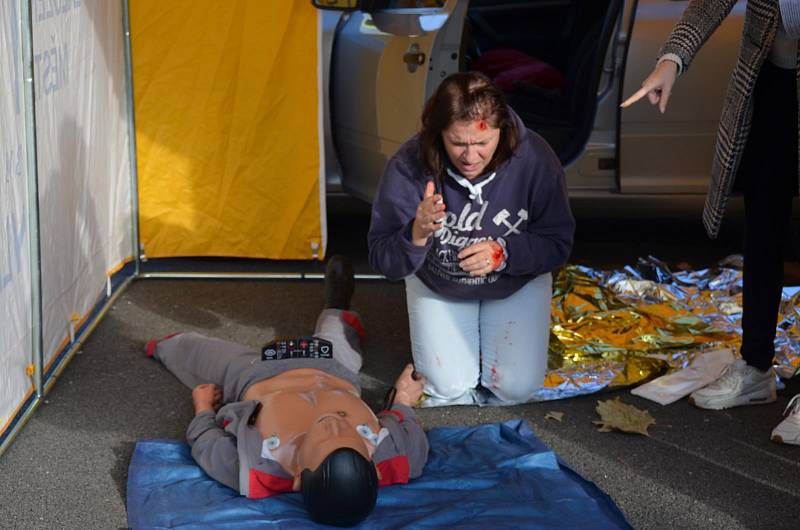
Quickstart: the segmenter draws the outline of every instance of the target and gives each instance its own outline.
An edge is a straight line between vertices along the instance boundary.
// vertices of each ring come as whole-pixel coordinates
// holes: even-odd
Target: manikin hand
[[[394,399],[394,403],[401,404],[412,408],[419,400],[422,394],[424,385],[426,381],[425,377],[414,370],[414,366],[408,363],[398,378],[395,384],[396,393]]]
[[[419,204],[416,211],[416,215],[412,227],[412,241],[414,245],[421,246],[425,246],[429,237],[442,227],[442,223],[445,217],[445,205],[441,194],[435,194],[435,187],[433,181],[428,181],[424,194],[423,200]]]
[[[665,60],[658,64],[651,74],[644,80],[640,89],[621,104],[621,108],[626,108],[647,95],[650,103],[654,105],[658,104],[659,109],[662,114],[665,112],[672,88],[676,80],[677,76],[678,65],[673,61],[669,60]]]
[[[503,248],[500,244],[494,241],[483,241],[472,245],[459,252],[458,257],[460,260],[459,265],[465,272],[469,272],[471,276],[483,276],[493,271],[502,266],[506,258]]]
[[[192,394],[192,398],[195,411],[195,415],[207,411],[215,412],[220,408],[222,400],[222,390],[219,386],[212,384],[200,384],[193,389]]]

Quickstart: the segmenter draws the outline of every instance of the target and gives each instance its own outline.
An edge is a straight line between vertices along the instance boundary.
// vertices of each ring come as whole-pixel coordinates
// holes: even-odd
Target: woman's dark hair
[[[422,116],[422,128],[420,134],[420,144],[423,163],[430,172],[440,179],[444,179],[447,157],[442,138],[442,132],[455,122],[463,121],[486,120],[492,127],[500,129],[500,137],[497,149],[485,170],[493,171],[512,156],[518,142],[518,134],[502,91],[485,75],[477,72],[461,72],[446,77],[426,103]]]
[[[304,504],[312,519],[319,523],[338,526],[352,526],[364,520],[373,510],[377,500],[378,490],[378,479],[374,464],[356,451],[349,448],[340,448],[328,455],[314,472],[306,468],[301,474],[301,492]]]

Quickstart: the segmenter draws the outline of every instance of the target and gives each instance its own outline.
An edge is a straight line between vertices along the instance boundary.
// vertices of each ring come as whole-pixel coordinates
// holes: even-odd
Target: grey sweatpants
[[[317,368],[349,381],[360,389],[357,374],[362,364],[358,332],[352,324],[360,319],[354,312],[335,309],[325,309],[319,315],[313,335],[331,342],[333,347],[333,359],[297,359],[262,361],[260,352],[236,343],[191,332],[179,334],[157,344],[154,356],[187,387],[192,388],[205,383],[213,383],[223,388],[223,402],[238,401],[251,384],[274,376],[291,369],[302,368]]]

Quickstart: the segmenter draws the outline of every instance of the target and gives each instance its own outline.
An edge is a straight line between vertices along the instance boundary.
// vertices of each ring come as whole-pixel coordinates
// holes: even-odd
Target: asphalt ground
[[[139,280],[121,297],[60,378],[42,405],[0,461],[0,528],[122,528],[128,523],[125,509],[127,468],[136,441],[160,438],[181,439],[192,416],[190,392],[156,362],[143,355],[145,341],[176,331],[196,331],[257,347],[274,337],[309,333],[322,303],[322,281],[239,281]],[[800,524],[800,448],[775,444],[768,439],[788,400],[800,390],[800,380],[791,380],[774,404],[716,412],[703,411],[687,405],[686,399],[665,408],[621,390],[558,401],[502,408],[457,407],[420,410],[419,415],[425,426],[472,425],[522,417],[530,423],[537,435],[572,467],[612,496],[635,528],[798,528]],[[580,220],[572,262],[603,268],[617,268],[650,253],[670,263],[685,262],[698,269],[739,250],[739,236],[733,229],[712,243],[706,240],[698,223],[665,219],[637,223],[621,220]],[[403,285],[381,281],[358,282],[352,306],[362,314],[367,334],[363,375],[364,399],[375,405],[410,357]],[[617,398],[650,412],[656,421],[648,437],[598,431],[594,425],[596,401]],[[350,214],[331,221],[331,251],[351,255],[359,272],[368,272],[364,236],[368,217]],[[149,263],[151,267],[275,271],[298,270],[322,272],[322,264],[310,263],[204,260]],[[564,412],[563,421],[544,419],[549,411]],[[787,284],[795,280],[792,266],[788,266]]]

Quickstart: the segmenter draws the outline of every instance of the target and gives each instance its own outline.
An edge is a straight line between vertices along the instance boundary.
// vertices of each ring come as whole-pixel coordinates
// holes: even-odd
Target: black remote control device
[[[274,360],[296,358],[333,358],[332,354],[333,348],[331,342],[317,337],[310,336],[287,339],[282,339],[265,345],[262,349],[262,360]]]

